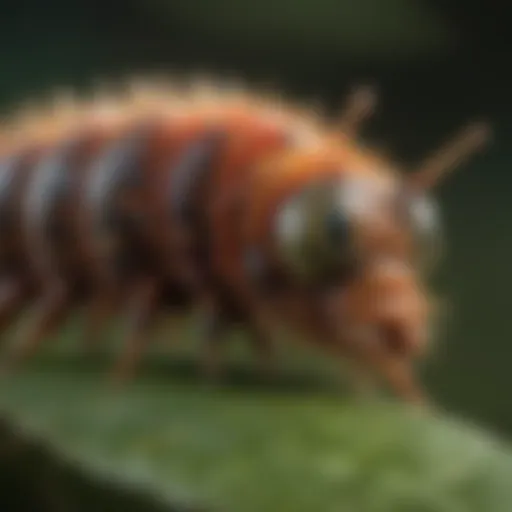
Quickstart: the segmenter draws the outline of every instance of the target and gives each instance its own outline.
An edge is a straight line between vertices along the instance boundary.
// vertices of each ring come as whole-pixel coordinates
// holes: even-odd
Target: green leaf
[[[512,499],[512,459],[508,448],[499,440],[459,421],[446,418],[427,417],[390,403],[357,404],[330,393],[250,386],[242,384],[211,388],[192,378],[185,379],[170,375],[165,379],[153,372],[143,375],[120,393],[109,392],[97,365],[80,364],[64,358],[53,364],[39,364],[19,376],[3,382],[0,391],[0,406],[13,421],[38,435],[77,464],[89,468],[97,475],[107,474],[155,492],[161,499],[203,505],[212,510],[255,512],[349,511],[354,512],[454,512],[506,512]]]

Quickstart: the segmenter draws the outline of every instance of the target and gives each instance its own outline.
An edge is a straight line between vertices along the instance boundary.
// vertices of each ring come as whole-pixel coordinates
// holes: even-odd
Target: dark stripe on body
[[[106,149],[94,163],[91,172],[89,180],[86,186],[86,202],[92,213],[92,221],[93,235],[98,240],[105,241],[106,245],[102,247],[103,255],[114,268],[122,273],[132,272],[147,264],[147,256],[140,243],[139,234],[140,225],[133,212],[129,212],[119,203],[123,195],[141,191],[144,184],[143,168],[147,154],[148,145],[153,134],[153,124],[144,124],[138,126]],[[114,241],[115,250],[111,249],[110,241]]]
[[[197,216],[197,204],[194,200],[199,192],[208,186],[208,180],[214,169],[215,160],[219,153],[225,139],[224,132],[216,130],[205,134],[199,139],[194,141],[185,148],[177,163],[172,164],[171,176],[169,183],[169,204],[171,216],[185,222],[192,222]]]
[[[23,152],[9,156],[0,163],[0,229],[3,235],[15,228],[14,224],[13,207],[12,203],[21,183],[23,172],[23,168],[26,164],[27,157],[27,153]]]
[[[207,132],[187,146],[183,151],[177,163],[173,164],[169,184],[168,203],[171,222],[178,222],[192,233],[193,246],[188,248],[190,252],[187,257],[193,261],[196,274],[201,281],[213,281],[210,260],[211,249],[210,232],[207,220],[207,203],[210,199],[208,193],[219,155],[225,146],[226,134],[221,129]]]
[[[52,241],[58,241],[64,233],[64,227],[67,219],[62,217],[62,206],[69,197],[73,176],[70,174],[77,171],[73,168],[73,164],[76,160],[77,153],[80,149],[83,142],[83,138],[77,138],[67,141],[45,156],[39,164],[34,168],[31,181],[27,191],[25,209],[26,218],[31,228],[45,237]]]

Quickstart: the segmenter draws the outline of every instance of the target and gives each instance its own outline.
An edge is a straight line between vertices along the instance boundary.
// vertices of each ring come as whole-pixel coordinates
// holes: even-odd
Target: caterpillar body
[[[358,90],[348,103],[337,126],[307,112],[247,93],[227,93],[220,88],[175,91],[149,84],[133,87],[128,94],[85,101],[62,101],[38,114],[32,111],[7,124],[0,136],[0,329],[4,329],[34,300],[34,315],[13,351],[4,360],[4,371],[13,371],[53,334],[70,313],[79,306],[87,308],[84,343],[96,344],[105,322],[119,309],[129,312],[131,332],[113,374],[120,381],[132,375],[161,308],[186,311],[198,307],[205,318],[205,369],[218,372],[220,342],[225,328],[235,321],[246,326],[263,363],[272,362],[272,330],[279,322],[295,329],[338,357],[344,357],[371,374],[382,378],[406,400],[423,402],[425,398],[413,375],[412,364],[427,346],[428,303],[421,272],[421,259],[435,246],[435,211],[427,194],[439,177],[487,140],[487,127],[473,124],[411,173],[400,173],[396,166],[364,149],[357,140],[358,126],[371,111],[374,98],[368,90]]]

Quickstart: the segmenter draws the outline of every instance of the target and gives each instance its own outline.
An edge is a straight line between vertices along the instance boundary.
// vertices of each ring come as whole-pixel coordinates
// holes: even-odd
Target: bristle
[[[58,89],[53,95],[53,102],[52,100],[53,109],[59,113],[67,114],[69,112],[73,113],[77,111],[79,107],[79,103],[76,95],[73,90],[69,89]]]
[[[108,109],[117,107],[117,105],[123,101],[122,95],[119,93],[120,86],[112,81],[108,81],[104,79],[94,82],[89,94],[88,95],[88,102],[91,108],[102,109],[108,110]]]
[[[9,124],[10,137],[13,146],[22,145],[32,140],[37,140],[43,135],[45,126],[48,122],[48,117],[50,113],[47,102],[39,101],[25,102],[14,116]]]
[[[141,112],[148,111],[153,111],[165,105],[166,97],[166,93],[165,89],[161,87],[159,83],[138,78],[134,78],[127,83],[127,100],[131,105],[132,108]]]
[[[197,75],[191,79],[189,86],[191,97],[198,101],[204,100],[209,101],[217,97],[219,90],[218,86],[214,82],[209,76],[205,74],[200,74],[202,75]]]

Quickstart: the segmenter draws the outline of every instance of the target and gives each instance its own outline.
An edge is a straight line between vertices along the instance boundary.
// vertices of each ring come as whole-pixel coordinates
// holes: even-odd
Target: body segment
[[[3,140],[0,159],[0,328],[5,328],[29,300],[35,300],[35,314],[7,366],[13,369],[56,331],[68,315],[81,306],[86,308],[85,343],[95,345],[106,321],[116,312],[122,312],[129,323],[123,351],[113,373],[116,382],[132,376],[158,316],[164,310],[182,314],[197,308],[205,320],[204,362],[209,373],[219,372],[221,338],[235,322],[247,327],[264,367],[272,363],[272,331],[280,322],[302,334],[336,357],[344,357],[380,376],[408,401],[423,401],[423,395],[413,376],[412,363],[427,345],[428,304],[423,277],[418,266],[418,206],[443,170],[484,141],[478,128],[430,159],[408,179],[391,164],[364,150],[356,140],[358,126],[368,111],[367,96],[359,96],[348,106],[340,129],[307,114],[251,97],[185,95],[179,101],[161,92],[107,103],[106,111],[93,102],[60,122],[42,121],[43,129],[22,131],[14,143]]]

